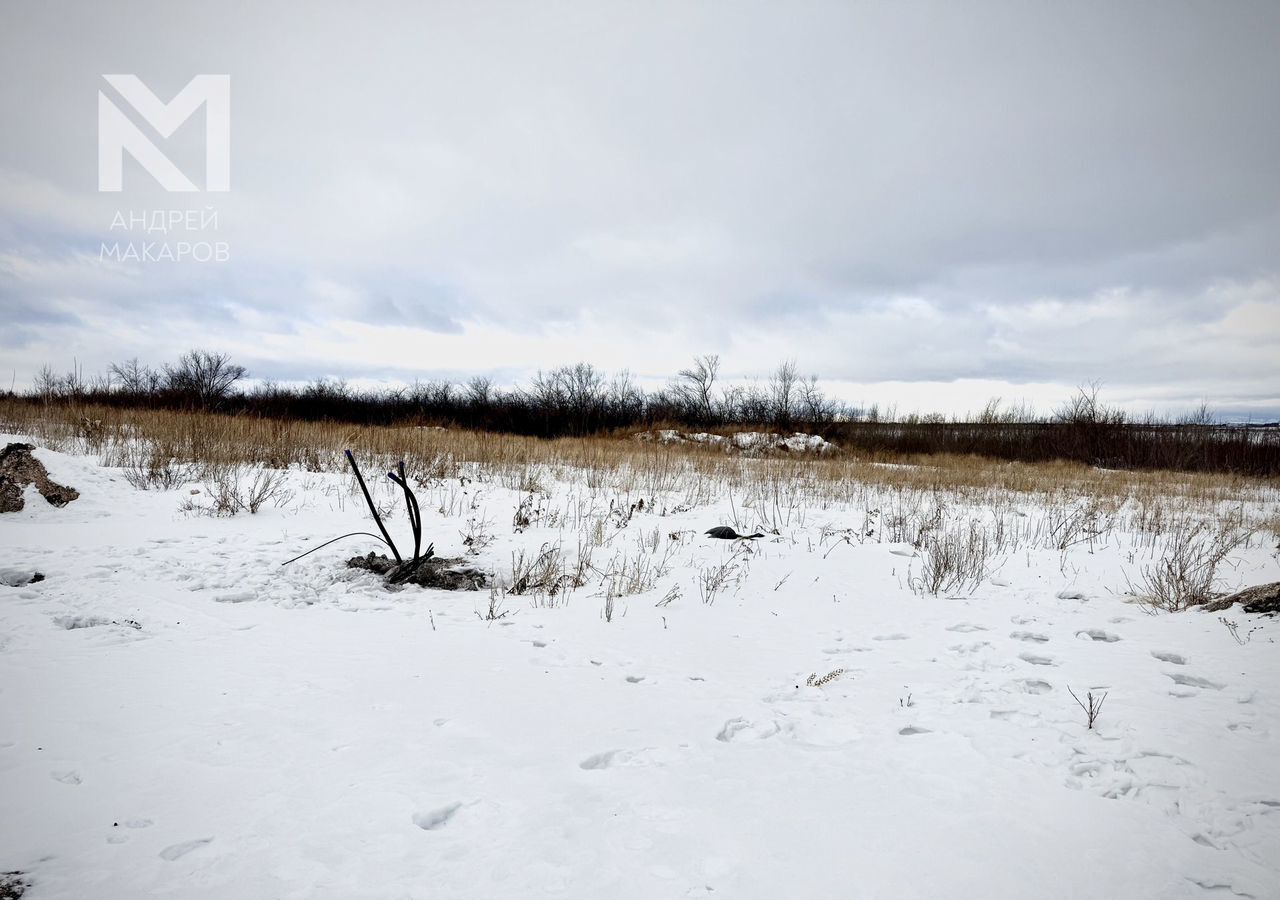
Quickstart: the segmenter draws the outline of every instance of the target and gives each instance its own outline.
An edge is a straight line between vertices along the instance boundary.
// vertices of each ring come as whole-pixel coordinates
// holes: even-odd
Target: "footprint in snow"
[[[1181,673],[1164,673],[1177,684],[1189,687],[1204,688],[1215,690],[1221,690],[1227,686],[1221,683],[1215,682],[1205,678]]]
[[[879,641],[893,641],[906,640],[910,639],[910,635],[902,633],[892,633],[892,634],[872,636],[872,640]]]
[[[906,726],[898,731],[898,735],[907,736],[932,733],[930,729],[917,726]]]
[[[209,837],[185,842],[168,846],[161,851],[159,855],[162,859],[169,861],[174,861],[212,842],[213,838]]]
[[[1101,642],[1112,643],[1122,640],[1119,636],[1100,629],[1087,629],[1076,632],[1076,638],[1086,638],[1096,642]]]
[[[579,763],[579,767],[584,770],[598,770],[607,768],[611,766],[615,757],[619,752],[617,749],[591,755]]]
[[[1047,635],[1032,632],[1022,631],[1015,631],[1010,633],[1010,638],[1026,642],[1031,642],[1044,643],[1050,640]]]
[[[968,623],[960,623],[947,627],[946,630],[951,632],[970,633],[978,631],[986,631],[988,629],[980,625]]]
[[[642,682],[645,680],[645,676],[641,675],[628,675],[625,679],[628,683],[637,684]]]
[[[426,812],[417,813],[412,817],[413,823],[422,829],[427,831],[440,829],[450,822],[462,805],[459,801]]]
[[[55,625],[66,630],[74,630],[104,626],[112,624],[111,620],[102,616],[82,615],[74,615],[72,616],[58,616],[53,619]]]
[[[56,771],[49,774],[53,779],[62,783],[70,785],[78,785],[82,783],[82,779],[78,772],[72,771]]]
[[[1022,653],[1018,657],[1029,664],[1041,666],[1057,666],[1056,661],[1051,658],[1029,653]]]
[[[1010,710],[1000,709],[990,711],[989,715],[991,719],[999,721],[1008,721],[1027,725],[1032,724],[1038,721],[1039,717],[1038,713],[1030,713],[1017,710]]]
[[[1017,682],[1023,691],[1033,694],[1043,694],[1053,691],[1052,685],[1047,681],[1036,679],[1022,679]]]
[[[1186,665],[1187,661],[1186,657],[1178,653],[1163,651],[1151,651],[1151,655],[1158,660],[1172,664],[1179,665]]]
[[[739,735],[747,732],[747,736],[754,739],[760,740],[775,736],[781,732],[782,728],[777,721],[771,721],[766,724],[757,725],[742,717],[736,717],[727,721],[720,731],[715,735],[717,740],[725,743],[737,740]]]

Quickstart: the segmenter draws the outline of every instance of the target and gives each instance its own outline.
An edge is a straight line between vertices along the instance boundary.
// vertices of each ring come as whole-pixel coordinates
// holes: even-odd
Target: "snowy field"
[[[649,491],[566,469],[532,472],[520,483],[450,474],[419,486],[426,540],[495,574],[504,592],[387,591],[373,575],[344,568],[346,557],[380,548],[368,537],[341,542],[283,568],[280,563],[340,533],[373,527],[348,474],[292,469],[256,515],[212,516],[209,479],[144,492],[94,456],[37,451],[54,479],[78,488],[81,498],[58,510],[30,492],[25,510],[1,518],[0,663],[0,870],[26,872],[28,900],[135,900],[142,897],[228,898],[1121,898],[1280,897],[1280,622],[1231,611],[1235,633],[1213,613],[1153,614],[1126,594],[1166,549],[1169,531],[1129,503],[1115,510],[1006,497],[998,509],[878,487],[832,499],[775,482],[744,490],[677,476]],[[1233,550],[1219,572],[1222,590],[1280,579],[1275,534],[1260,529]],[[974,576],[929,588],[947,534],[956,552],[980,552]],[[385,478],[375,490],[399,542],[408,540],[403,511]],[[751,543],[710,540],[702,532],[717,524],[770,532]],[[1275,515],[1273,492],[1233,513],[1243,525]],[[1108,696],[1093,731],[1069,692]]]

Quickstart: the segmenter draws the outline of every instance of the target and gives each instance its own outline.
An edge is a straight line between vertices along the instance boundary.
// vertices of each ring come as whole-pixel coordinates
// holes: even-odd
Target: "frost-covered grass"
[[[1280,895],[1280,665],[1272,620],[1240,614],[1163,613],[1134,595],[1166,574],[1189,535],[1227,548],[1208,575],[1212,592],[1278,579],[1276,485],[1230,478],[1109,472],[1071,466],[1004,466],[968,459],[740,458],[717,449],[610,440],[545,442],[425,429],[355,429],[132,413],[97,423],[29,421],[9,425],[60,451],[38,450],[56,480],[78,487],[82,498],[60,510],[35,499],[0,522],[0,824],[0,871],[25,871],[31,898],[238,897],[1195,897],[1219,891],[1260,898]],[[405,457],[437,554],[467,557],[496,576],[492,592],[387,591],[375,577],[343,568],[344,558],[379,546],[356,538],[282,567],[278,564],[331,537],[372,525],[340,455],[350,445],[369,474]],[[402,493],[382,478],[373,497],[399,535],[405,531]],[[719,523],[767,535],[753,542],[713,541],[702,532]],[[1108,697],[1092,729],[1071,695]],[[27,568],[47,575],[32,585],[15,576]]]

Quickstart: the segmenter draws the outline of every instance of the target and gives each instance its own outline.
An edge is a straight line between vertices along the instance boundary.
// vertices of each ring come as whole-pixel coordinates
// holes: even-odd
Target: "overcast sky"
[[[1220,412],[1259,420],[1280,414],[1280,2],[1181,2],[508,3],[53,3],[0,6],[0,360],[6,380],[26,385],[42,364],[93,371],[132,356],[158,363],[192,346],[228,351],[260,378],[388,380],[489,374],[508,384],[543,368],[584,360],[657,383],[702,353],[719,353],[728,376],[762,375],[792,356],[843,399],[949,412],[978,408],[992,394],[1051,407],[1080,382],[1103,381],[1103,398],[1139,409],[1181,410],[1207,400]],[[204,111],[164,141],[101,76],[133,73],[165,103],[199,73],[231,76],[231,191],[167,194],[143,167],[127,159],[122,193],[98,192],[98,92],[105,94],[193,181],[204,187]],[[102,245],[122,242],[223,241],[225,262],[103,260]],[[117,213],[214,208],[218,228],[157,234],[111,227]]]

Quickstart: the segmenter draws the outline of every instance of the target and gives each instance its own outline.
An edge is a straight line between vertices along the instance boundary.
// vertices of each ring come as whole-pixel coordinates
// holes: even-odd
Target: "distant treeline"
[[[93,404],[121,408],[168,408],[281,419],[379,425],[428,424],[543,437],[585,436],[661,427],[716,430],[763,429],[820,433],[850,450],[889,457],[907,454],[969,454],[1014,461],[1033,462],[1060,459],[1108,467],[1227,472],[1268,477],[1280,476],[1280,428],[1219,424],[1205,407],[1179,419],[1136,418],[1101,402],[1096,383],[1081,388],[1048,417],[992,400],[983,411],[960,420],[934,415],[897,416],[893,409],[851,407],[825,395],[815,376],[802,377],[793,361],[781,363],[765,382],[748,385],[723,384],[717,356],[701,356],[659,390],[643,391],[626,372],[612,376],[584,362],[538,373],[526,387],[500,388],[482,376],[463,383],[435,380],[398,388],[358,389],[334,379],[321,379],[299,387],[264,382],[245,390],[246,370],[224,355],[195,349],[156,369],[133,360],[110,366],[106,373],[89,377],[78,371],[59,375],[47,366],[20,400],[48,404]]]

